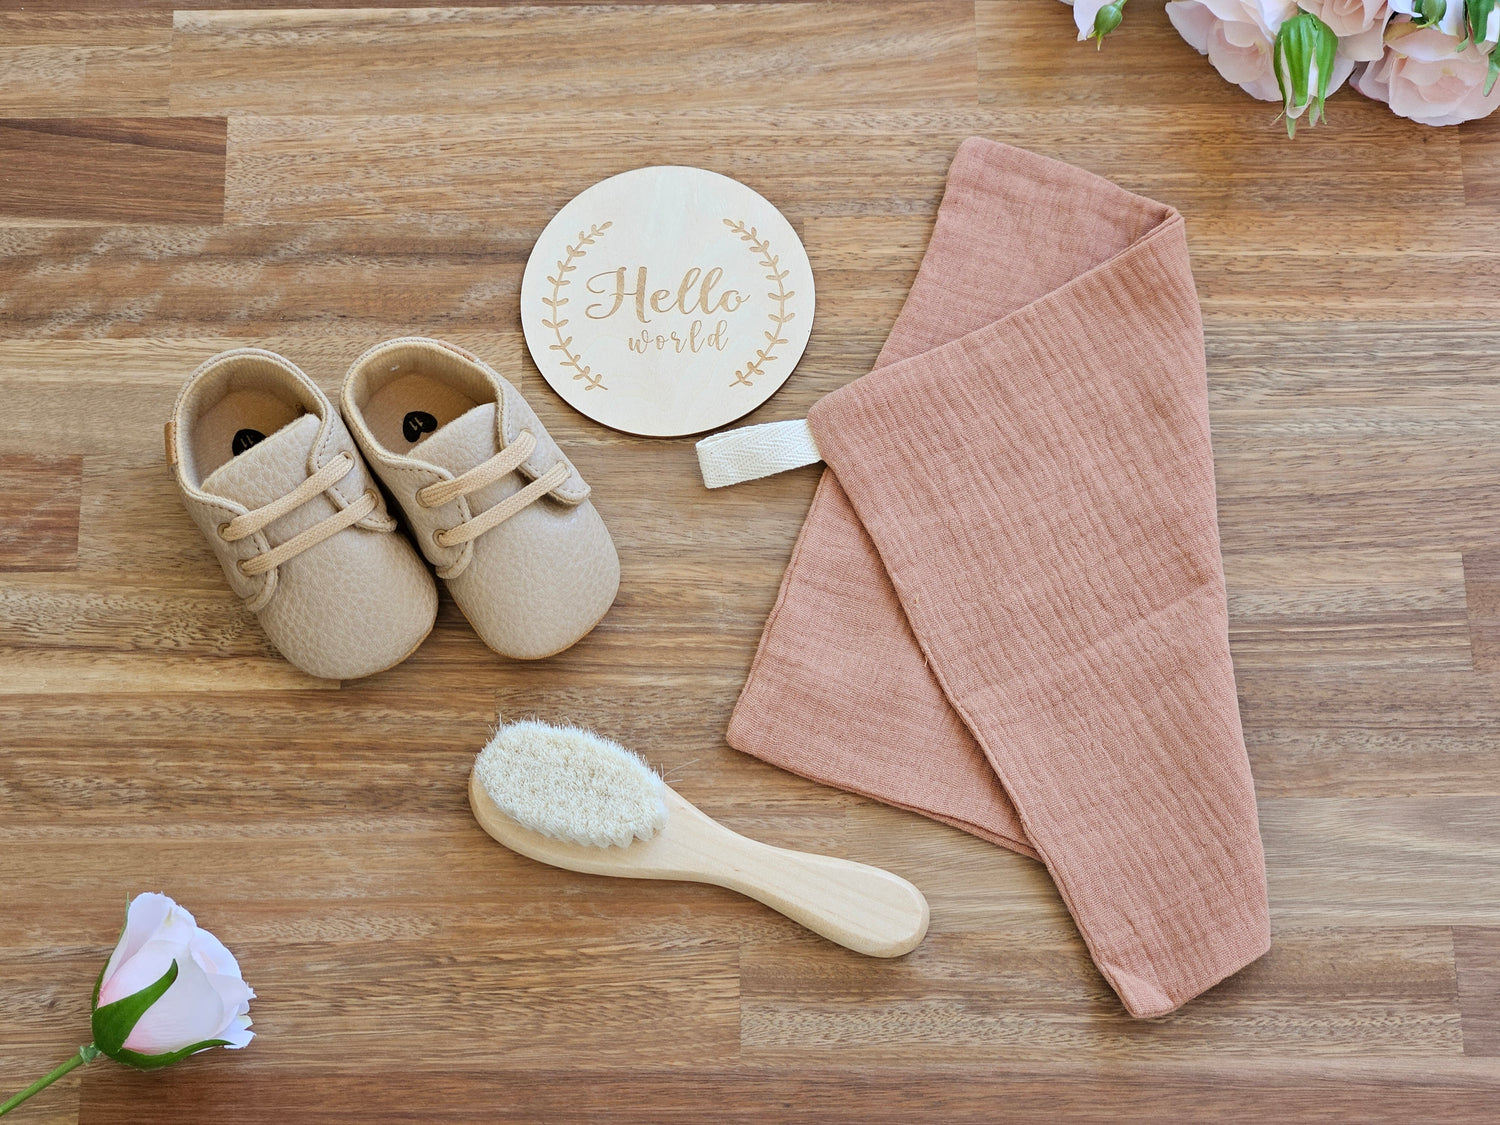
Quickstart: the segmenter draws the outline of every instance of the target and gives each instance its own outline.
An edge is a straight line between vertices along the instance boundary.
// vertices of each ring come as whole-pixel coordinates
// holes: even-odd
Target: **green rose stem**
[[[0,1116],[3,1116],[77,1067],[88,1064],[103,1053],[91,1043],[80,1048],[78,1052],[49,1073],[0,1104]]]
[[[0,1105],[1,1116],[77,1067],[90,1062],[102,1054],[127,1065],[143,1070],[152,1070],[174,1064],[192,1054],[210,1047],[229,1045],[225,1039],[202,1040],[174,1051],[158,1054],[144,1054],[124,1046],[125,1040],[145,1013],[166,993],[179,975],[179,967],[175,958],[158,980],[137,992],[102,1006],[98,1006],[99,988],[106,970],[101,970],[99,981],[95,987],[91,1024],[94,1040],[53,1071]]]

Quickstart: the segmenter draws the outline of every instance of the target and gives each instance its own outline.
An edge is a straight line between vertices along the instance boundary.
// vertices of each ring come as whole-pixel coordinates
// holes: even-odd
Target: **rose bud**
[[[1115,2],[1104,5],[1097,12],[1094,23],[1091,38],[1096,39],[1098,47],[1102,50],[1102,43],[1104,38],[1119,27],[1123,19],[1123,9],[1125,0],[1115,0]]]
[[[1306,110],[1309,126],[1315,125],[1320,118],[1326,120],[1325,103],[1338,49],[1338,38],[1327,24],[1310,12],[1303,11],[1285,21],[1277,33],[1273,49],[1274,68],[1283,101],[1289,136],[1294,136],[1297,118]]]
[[[1078,41],[1093,39],[1102,47],[1103,38],[1120,26],[1123,18],[1123,11],[1127,0],[1065,0],[1073,5],[1075,25],[1078,29]]]
[[[137,896],[129,905],[124,933],[104,969],[96,989],[92,1022],[96,1047],[114,1059],[142,1068],[156,1068],[211,1046],[243,1047],[253,1038],[248,1011],[253,992],[243,980],[237,962],[227,948],[209,932],[197,926],[192,915],[163,894],[148,893]]]

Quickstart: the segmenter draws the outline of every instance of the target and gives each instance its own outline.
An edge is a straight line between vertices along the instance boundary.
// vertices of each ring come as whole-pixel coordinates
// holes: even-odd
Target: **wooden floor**
[[[506,1122],[1497,1121],[1500,1100],[1500,119],[1442,131],[1417,127],[1347,91],[1331,102],[1330,124],[1288,142],[1271,108],[1227,85],[1171,31],[1158,2],[1137,0],[1103,52],[1073,42],[1069,10],[1055,2],[404,9],[396,7],[175,10],[167,0],[4,0],[0,29],[0,1086],[18,1087],[86,1040],[88,993],[132,891],[166,890],[232,945],[257,992],[254,1045],[144,1076],[102,1061],[44,1093],[14,1120],[37,1122]],[[738,177],[778,204],[803,236],[818,280],[818,318],[800,371],[751,421],[792,418],[869,367],[913,280],[955,146],[975,132],[1071,161],[1185,212],[1204,313],[1234,655],[1269,864],[1274,946],[1268,957],[1166,1020],[1132,1022],[1096,972],[1041,866],[924,819],[797,779],[728,749],[723,732],[817,478],[814,469],[714,494],[700,486],[691,443],[609,433],[565,408],[525,358],[516,295],[529,247],[555,209],[598,178],[643,164],[686,162]],[[508,664],[485,649],[446,598],[434,636],[401,668],[343,687],[306,679],[277,657],[234,598],[175,495],[162,462],[161,424],[186,373],[217,349],[251,343],[283,351],[332,392],[350,360],[377,339],[433,333],[475,349],[517,382],[590,481],[623,558],[619,603],[583,644],[539,665]],[[901,963],[862,960],[725,891],[588,878],[537,866],[492,844],[466,811],[465,771],[499,711],[588,723],[647,753],[686,797],[747,834],[888,866],[926,890],[931,936]]]

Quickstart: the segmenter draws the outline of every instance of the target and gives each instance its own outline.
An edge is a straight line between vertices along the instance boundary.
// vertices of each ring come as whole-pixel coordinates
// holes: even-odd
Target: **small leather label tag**
[[[174,419],[168,421],[164,427],[164,437],[166,462],[169,468],[176,468],[177,462],[175,445],[176,423]]]

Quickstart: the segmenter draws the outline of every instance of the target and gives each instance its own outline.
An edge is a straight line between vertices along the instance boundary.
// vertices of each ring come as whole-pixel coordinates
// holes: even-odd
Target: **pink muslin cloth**
[[[941,820],[1045,863],[1100,970],[1135,1017],[1165,1015],[1270,948],[1266,881],[1253,787],[1237,709],[1217,527],[1201,321],[1181,215],[1079,169],[1011,147],[971,137],[956,154],[928,253],[874,370],[816,403],[808,420],[827,465],[729,729],[730,745],[799,774]]]

